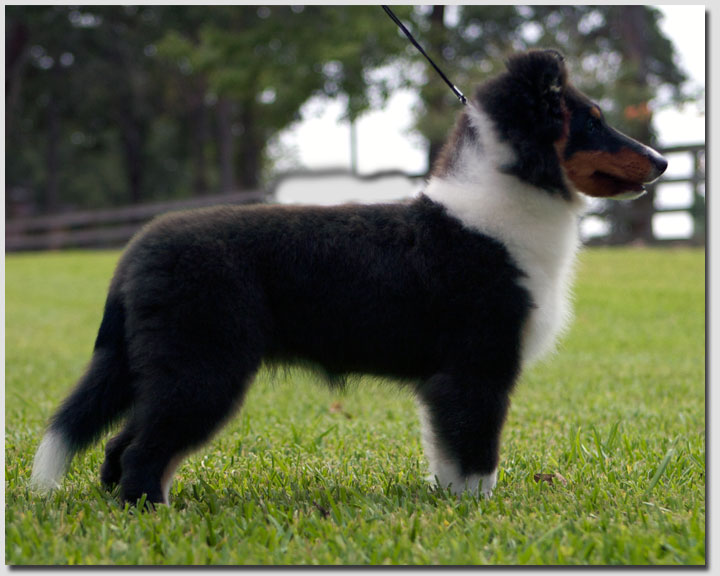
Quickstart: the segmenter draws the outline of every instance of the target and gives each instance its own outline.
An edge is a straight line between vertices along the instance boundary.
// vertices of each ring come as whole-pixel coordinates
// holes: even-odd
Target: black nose
[[[651,148],[646,147],[647,154],[650,161],[652,165],[653,169],[648,181],[654,180],[664,173],[668,166],[668,162],[666,158],[661,155]]]
[[[658,172],[658,175],[664,173],[668,166],[668,162],[666,158],[658,154],[653,160],[656,168]]]

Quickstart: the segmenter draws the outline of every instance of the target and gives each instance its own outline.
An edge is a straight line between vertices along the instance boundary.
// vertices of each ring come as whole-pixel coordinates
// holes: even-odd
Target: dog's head
[[[644,185],[658,178],[666,169],[667,161],[654,150],[621,133],[607,124],[599,107],[569,82],[563,56],[555,50],[535,50],[515,55],[508,60],[506,72],[478,88],[474,98],[493,123],[500,138],[511,146],[514,156],[512,163],[501,168],[539,187],[568,196],[573,188],[590,196],[606,198],[631,198],[643,193]]]

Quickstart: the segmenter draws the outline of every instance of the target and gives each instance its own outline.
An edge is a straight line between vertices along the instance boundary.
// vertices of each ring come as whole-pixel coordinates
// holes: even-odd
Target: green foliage
[[[378,6],[9,6],[6,11],[6,44],[7,192],[10,215],[19,190],[25,189],[41,210],[50,211],[170,198],[259,186],[267,166],[266,148],[271,138],[298,119],[301,106],[315,95],[344,99],[347,119],[352,121],[371,108],[383,105],[391,91],[400,86],[416,88],[420,96],[417,128],[430,144],[430,155],[436,154],[454,118],[455,99]],[[395,7],[396,14],[408,24],[454,81],[469,92],[473,84],[498,71],[508,52],[536,46],[557,46],[567,53],[574,81],[604,104],[613,123],[644,140],[649,136],[646,103],[662,88],[676,101],[682,98],[683,73],[675,65],[673,46],[658,28],[659,11],[643,6],[476,6],[446,7]]]
[[[340,395],[318,385],[312,372],[261,372],[240,413],[215,439],[181,465],[171,492],[171,505],[149,514],[121,507],[116,494],[102,491],[98,478],[102,444],[75,459],[61,489],[47,498],[31,492],[27,484],[34,452],[47,418],[87,363],[117,253],[67,253],[9,256],[6,262],[6,350],[5,547],[7,564],[310,564],[701,565],[705,563],[705,253],[697,250],[590,250],[582,254],[577,273],[575,322],[556,356],[526,373],[516,389],[505,430],[498,486],[492,499],[457,498],[427,485],[413,398],[390,384],[363,379]],[[535,483],[535,473],[561,473],[568,485]]]
[[[35,192],[35,198],[46,210],[188,196],[206,192],[209,186],[217,187],[219,169],[235,173],[240,187],[256,187],[261,175],[264,151],[270,138],[299,118],[300,106],[314,95],[345,96],[348,116],[353,119],[374,105],[381,105],[390,91],[385,81],[371,78],[368,72],[391,60],[404,45],[392,26],[378,26],[378,21],[385,22],[377,7],[289,6],[130,6],[9,7],[8,26],[18,48],[10,62],[8,116],[19,119],[8,129],[11,153],[16,161],[9,163],[8,181],[11,189],[19,186]],[[219,132],[230,130],[235,149],[223,148],[211,127],[216,111]],[[219,116],[218,98],[232,103],[223,116]]]
[[[170,198],[189,194],[189,183],[176,168],[179,151],[176,140],[160,149],[152,149],[152,139],[161,124],[173,116],[165,108],[163,89],[168,74],[152,56],[152,46],[164,32],[161,7],[90,6],[81,8],[69,6],[22,6],[8,11],[8,26],[27,30],[27,38],[19,57],[21,62],[9,84],[18,86],[19,98],[7,104],[6,111],[17,119],[9,133],[9,158],[28,158],[28,163],[9,162],[8,187],[23,186],[37,191],[36,198],[46,210],[121,204],[159,196]],[[55,176],[59,181],[59,198],[48,198],[48,181]],[[47,159],[53,151],[59,158],[53,167]],[[56,136],[52,137],[50,125],[56,125]]]
[[[472,86],[502,70],[504,59],[512,52],[534,48],[559,48],[567,57],[572,81],[580,88],[601,102],[611,122],[628,133],[644,140],[650,137],[649,126],[651,115],[647,115],[644,105],[655,98],[661,88],[669,88],[671,98],[661,103],[666,105],[680,101],[685,97],[682,89],[685,76],[675,63],[675,51],[671,42],[663,34],[658,23],[661,14],[656,8],[645,6],[564,5],[560,6],[496,6],[475,5],[457,7],[457,16],[451,19],[446,14],[444,29],[439,30],[424,25],[428,18],[427,10],[419,9],[414,12],[415,25],[423,40],[436,47],[432,55],[442,62],[444,70],[458,86],[462,86],[469,92]],[[423,98],[424,105],[418,117],[417,128],[430,141],[442,141],[453,120],[451,112],[454,97],[427,66],[429,82],[437,84],[437,90],[445,90],[443,105],[432,106],[433,96],[427,95]]]
[[[249,157],[265,149],[271,137],[298,119],[301,106],[311,97],[322,94],[331,97],[343,96],[346,101],[347,117],[352,121],[371,107],[370,93],[382,95],[371,103],[377,106],[382,104],[389,91],[382,80],[371,80],[368,72],[391,60],[404,45],[391,27],[377,27],[377,7],[300,6],[244,7],[216,7],[204,17],[200,28],[184,33],[170,31],[158,45],[158,54],[185,75],[201,78],[212,98],[226,98],[234,101],[234,119],[243,136],[238,141],[237,157]],[[250,166],[240,159],[241,171],[257,173],[261,170],[262,158]],[[242,180],[251,186],[256,185],[257,175],[241,175]]]

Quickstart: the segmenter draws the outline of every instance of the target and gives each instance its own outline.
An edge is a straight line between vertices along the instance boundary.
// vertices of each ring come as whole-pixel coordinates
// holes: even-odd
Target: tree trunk
[[[200,88],[190,98],[190,104],[191,108],[190,113],[191,130],[190,137],[190,147],[193,164],[193,195],[197,196],[206,194],[208,191],[207,176],[207,166],[205,154],[207,140],[208,124],[207,109],[204,102],[204,89]]]
[[[349,122],[350,136],[350,166],[352,174],[357,175],[358,171],[358,153],[357,130],[357,124],[355,119],[351,118]]]
[[[651,51],[645,32],[648,27],[646,6],[635,5],[624,7],[619,11],[616,26],[623,40],[625,61],[632,66],[634,83],[641,88],[640,94],[647,93],[648,97],[641,97],[643,101],[637,101],[629,103],[635,110],[648,111],[636,115],[631,135],[645,144],[652,145],[654,140],[651,126],[652,116],[647,105],[649,90],[647,86],[647,66]],[[628,204],[623,216],[625,221],[618,226],[625,240],[638,241],[648,244],[654,241],[652,222],[654,211],[654,189],[649,189],[647,194]]]
[[[217,100],[216,108],[216,112],[218,132],[218,152],[220,167],[220,189],[221,193],[229,193],[235,190],[233,142],[232,125],[233,120],[232,113],[232,104],[227,98],[221,97]]]
[[[46,153],[46,186],[44,204],[44,211],[47,213],[53,213],[57,211],[59,207],[59,164],[58,160],[59,150],[59,111],[57,102],[55,96],[51,94],[47,107],[47,130]]]
[[[252,103],[243,103],[242,111],[240,115],[240,119],[243,127],[243,132],[239,140],[238,155],[238,164],[240,172],[239,182],[241,190],[250,191],[254,191],[258,189],[260,185],[260,177],[262,166],[262,156],[264,148],[264,142],[259,133],[259,128],[256,124],[253,112]]]
[[[435,76],[435,72],[429,64],[427,64],[428,78],[426,85],[422,90],[423,94],[423,99],[426,105],[426,113],[435,118],[442,117],[449,114],[444,83]],[[446,46],[446,31],[444,21],[445,5],[433,5],[430,17],[429,46],[430,52],[434,55],[433,60],[443,62],[443,52]],[[428,168],[431,170],[445,142],[446,134],[442,133],[431,134],[429,138],[428,161]]]
[[[5,74],[5,92],[6,96],[5,111],[5,126],[6,146],[8,143],[8,137],[12,136],[19,98],[21,81],[28,54],[29,33],[26,25],[21,22],[6,23],[9,30],[6,41]]]
[[[143,160],[143,155],[144,139],[141,128],[137,124],[136,120],[132,118],[126,118],[123,122],[121,128],[121,136],[123,148],[123,155],[126,171],[127,181],[129,189],[130,202],[135,205],[142,200]]]

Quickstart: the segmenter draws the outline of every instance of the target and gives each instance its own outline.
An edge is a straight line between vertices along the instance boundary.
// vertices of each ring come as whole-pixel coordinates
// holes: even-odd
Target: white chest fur
[[[514,154],[508,145],[498,140],[492,125],[485,113],[476,106],[469,106],[469,117],[477,136],[477,140],[464,143],[458,154],[458,160],[451,177],[431,179],[424,193],[433,200],[445,206],[449,213],[471,229],[488,235],[500,241],[506,246],[516,263],[526,275],[522,282],[530,293],[534,307],[525,325],[522,341],[522,363],[526,365],[552,350],[557,336],[567,326],[571,313],[569,296],[572,267],[579,244],[578,229],[578,217],[586,205],[578,193],[573,193],[570,201],[530,185],[498,168],[512,163]]]
[[[482,185],[471,186],[457,181],[432,179],[424,193],[430,198],[444,205],[449,213],[471,229],[491,236],[504,244],[515,262],[526,275],[522,282],[530,293],[534,306],[525,326],[522,343],[522,358],[524,366],[551,350],[558,335],[567,324],[570,317],[569,290],[573,263],[579,242],[577,224],[581,201],[569,202],[520,182],[517,178],[489,170]]]

